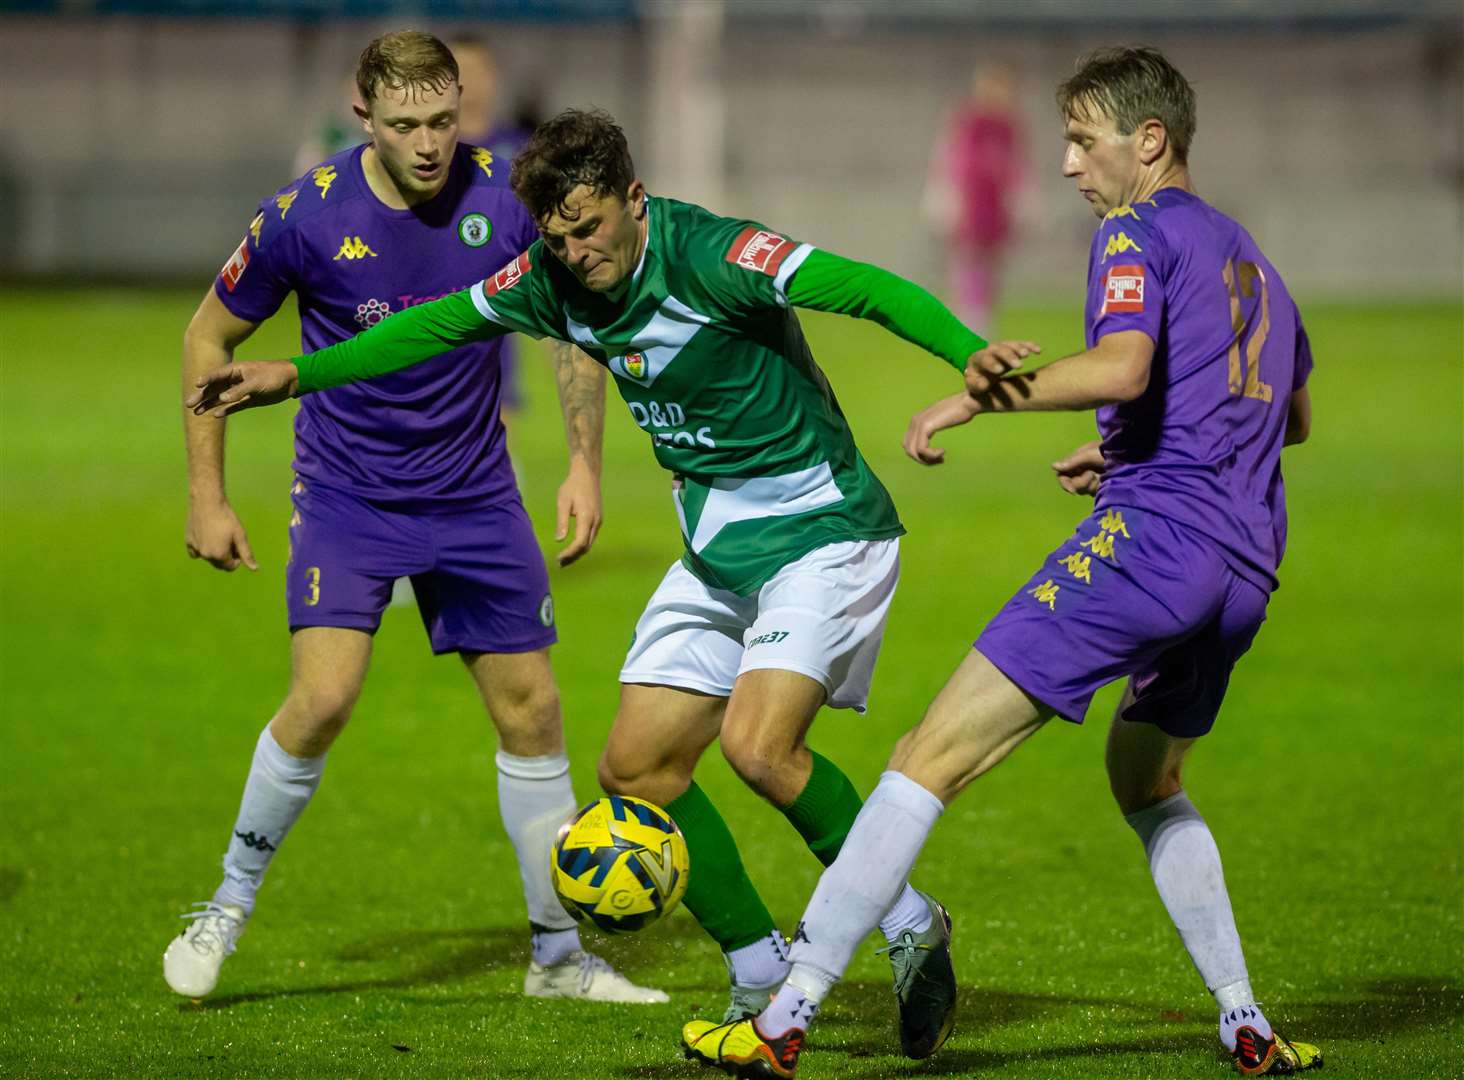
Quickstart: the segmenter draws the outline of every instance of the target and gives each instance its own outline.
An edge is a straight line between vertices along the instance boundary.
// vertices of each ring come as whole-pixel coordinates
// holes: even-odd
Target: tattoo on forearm
[[[605,373],[598,363],[574,346],[563,342],[552,342],[552,351],[557,387],[565,425],[569,455],[582,457],[595,468],[599,467],[603,434],[605,385]]]

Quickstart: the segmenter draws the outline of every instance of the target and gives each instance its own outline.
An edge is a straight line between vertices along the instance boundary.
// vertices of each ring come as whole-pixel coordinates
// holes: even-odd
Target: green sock
[[[685,837],[690,859],[690,869],[684,903],[707,933],[727,952],[749,945],[774,932],[775,924],[768,910],[748,877],[733,838],[720,814],[694,780],[685,792],[665,807]]]
[[[803,838],[811,851],[825,867],[834,861],[862,806],[863,801],[846,775],[833,763],[816,752],[810,751],[813,763],[810,776],[804,788],[792,805],[783,809],[783,813]]]

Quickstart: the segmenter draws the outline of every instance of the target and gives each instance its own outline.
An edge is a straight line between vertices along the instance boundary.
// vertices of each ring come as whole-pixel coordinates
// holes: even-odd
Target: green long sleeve
[[[987,341],[959,321],[941,302],[923,288],[883,268],[855,261],[816,248],[793,275],[787,289],[788,302],[797,307],[848,315],[874,321],[900,337],[940,357],[963,373],[969,356],[987,345]]]
[[[467,290],[397,312],[355,337],[293,359],[299,373],[299,393],[304,394],[396,371],[460,346],[506,334],[510,329],[485,319],[475,307]]]

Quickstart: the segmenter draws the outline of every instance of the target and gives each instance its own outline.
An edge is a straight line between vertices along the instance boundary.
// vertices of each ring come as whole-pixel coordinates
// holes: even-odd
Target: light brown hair
[[[442,92],[459,83],[458,65],[450,50],[441,40],[424,32],[412,30],[398,30],[379,36],[368,44],[361,54],[356,74],[356,83],[362,102],[369,110],[374,96],[383,91],[400,93],[407,96],[430,90]]]
[[[1161,52],[1150,47],[1119,47],[1096,51],[1080,58],[1076,73],[1057,88],[1057,102],[1065,118],[1088,121],[1105,115],[1113,120],[1120,134],[1129,135],[1144,121],[1155,118],[1164,125],[1176,162],[1185,164],[1196,125],[1196,98],[1192,86]]]

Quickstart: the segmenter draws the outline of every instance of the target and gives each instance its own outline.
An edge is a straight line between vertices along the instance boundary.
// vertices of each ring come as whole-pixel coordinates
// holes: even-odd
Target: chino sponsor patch
[[[527,250],[484,282],[484,292],[486,296],[492,296],[515,285],[531,268],[529,254]]]
[[[250,261],[248,236],[242,241],[222,268],[220,274],[227,291],[232,294]]]
[[[1145,269],[1141,264],[1114,265],[1105,274],[1103,314],[1116,312],[1125,313],[1138,313],[1144,310]]]
[[[797,246],[794,242],[781,235],[749,226],[738,235],[726,254],[726,261],[746,269],[762,273],[775,278],[781,265]]]

